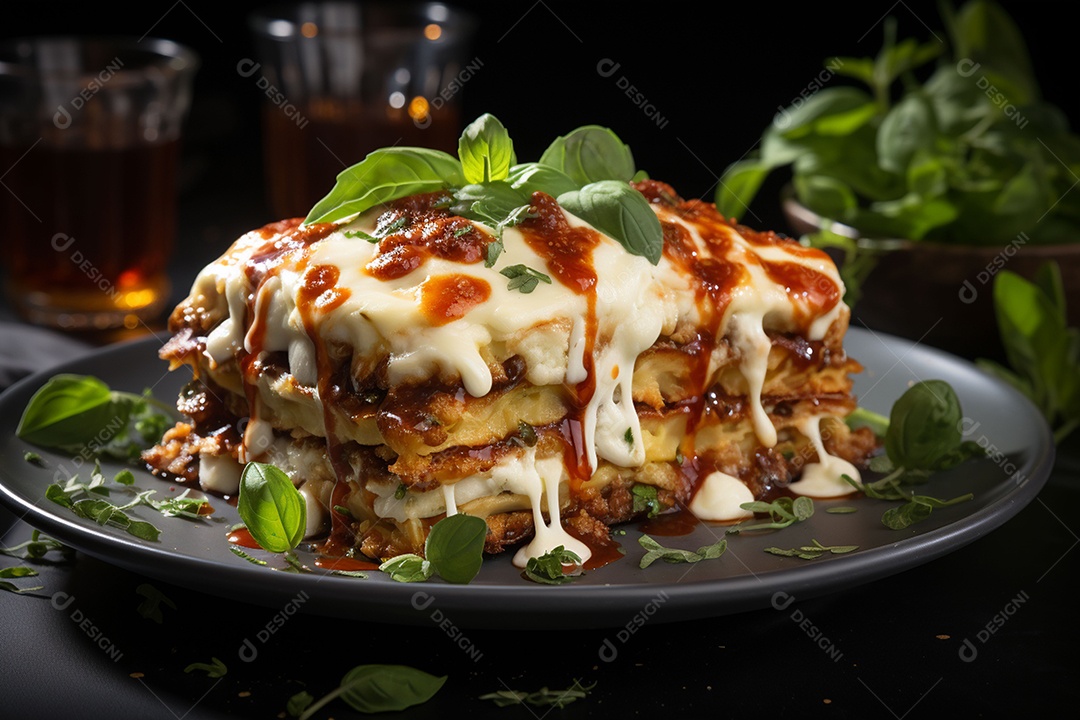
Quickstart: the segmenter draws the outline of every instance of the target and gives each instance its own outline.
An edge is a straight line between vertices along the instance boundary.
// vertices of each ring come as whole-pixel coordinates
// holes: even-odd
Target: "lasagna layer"
[[[679,506],[703,519],[729,521],[747,516],[743,503],[794,491],[821,497],[848,493],[840,474],[854,475],[876,446],[869,431],[851,432],[841,419],[855,408],[850,376],[861,368],[842,349],[849,316],[836,268],[826,255],[774,234],[756,232],[723,219],[711,204],[680,199],[667,185],[648,180],[636,185],[662,222],[664,254],[656,266],[570,214],[544,193],[533,194],[530,218],[501,232],[450,213],[440,193],[406,198],[342,223],[306,226],[293,219],[242,236],[220,259],[205,268],[169,321],[173,337],[161,353],[173,366],[190,365],[196,374],[177,404],[186,418],[144,457],[152,468],[226,494],[235,493],[243,462],[272,462],[287,472],[309,501],[309,536],[328,533],[334,548],[353,547],[378,560],[422,550],[427,529],[445,515],[462,512],[486,518],[490,553],[519,544],[518,563],[562,544],[586,558],[611,525]],[[486,248],[497,241],[503,250],[494,264]],[[528,288],[513,280],[524,273],[535,279]]]

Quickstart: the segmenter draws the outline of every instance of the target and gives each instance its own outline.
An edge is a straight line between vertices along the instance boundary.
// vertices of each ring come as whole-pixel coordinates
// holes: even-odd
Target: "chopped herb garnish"
[[[56,551],[61,552],[65,560],[73,559],[75,553],[73,549],[46,535],[35,529],[32,532],[30,540],[11,547],[0,547],[0,554],[27,560],[39,560],[45,557],[49,552]]]
[[[25,566],[17,566],[15,567],[0,568],[0,579],[0,590],[11,592],[17,594],[31,592],[43,589],[43,586],[38,586],[21,588],[14,584],[6,581],[6,579],[14,579],[37,576],[38,574],[36,570]]]
[[[212,663],[191,663],[185,668],[184,672],[189,673],[195,670],[200,670],[206,672],[209,678],[219,678],[224,676],[228,670],[224,663],[216,657],[212,657]]]
[[[857,508],[850,506],[839,506],[837,507],[833,507],[826,509],[826,513],[831,514],[851,514],[857,512]]]
[[[35,452],[28,451],[24,453],[24,461],[39,467],[45,467],[46,465],[42,456]]]
[[[826,554],[844,554],[852,552],[858,549],[858,545],[851,545],[825,546],[816,540],[812,540],[812,545],[789,549],[783,549],[775,547],[769,547],[765,548],[765,552],[776,555],[788,557],[795,557],[806,560],[814,560]]]
[[[747,525],[740,524],[728,529],[727,534],[735,534],[746,531],[757,530],[782,529],[811,517],[814,512],[813,502],[809,497],[801,496],[796,498],[782,497],[770,503],[759,501],[741,504],[740,508],[756,513],[768,513],[771,522]]]
[[[632,427],[628,427],[624,434],[624,441],[632,448],[634,445],[634,435]]]
[[[397,487],[394,494],[395,499],[401,500],[401,499],[405,498],[408,488],[405,483],[400,483]]]
[[[532,269],[522,264],[516,264],[502,269],[500,273],[510,279],[507,286],[507,290],[517,290],[524,294],[529,294],[537,287],[538,283],[542,281],[548,284],[552,283],[551,278],[547,275]]]
[[[310,706],[314,699],[312,695],[306,691],[302,691],[290,697],[287,703],[286,710],[291,717],[300,717],[306,708]]]
[[[400,582],[424,582],[434,574],[434,570],[430,562],[415,554],[409,553],[397,556],[382,563],[378,569],[387,574],[394,580]]]
[[[459,238],[470,232],[475,229],[470,225],[456,227],[453,234],[453,238]]]
[[[562,544],[538,557],[529,558],[524,573],[527,578],[535,582],[543,584],[566,584],[581,575],[582,559],[574,552],[566,549]],[[571,572],[567,573],[565,567],[571,566]]]
[[[537,691],[529,693],[507,689],[486,694],[478,698],[482,700],[490,700],[500,707],[525,704],[537,707],[553,707],[557,709],[562,709],[574,701],[585,698],[596,685],[584,686],[576,679],[570,688],[562,690],[552,690],[545,686]]]
[[[256,565],[266,566],[267,562],[254,557],[235,545],[230,544],[229,549],[236,555]]]
[[[657,487],[639,483],[632,486],[631,491],[633,498],[633,503],[632,510],[636,514],[647,510],[649,519],[655,517],[665,509],[659,501]]]
[[[346,231],[342,234],[347,238],[352,239],[362,239],[373,244],[378,242],[379,238],[359,230],[354,230],[350,231]]]
[[[511,439],[526,447],[534,447],[538,441],[538,437],[535,428],[531,425],[523,421],[519,421],[518,426],[518,436]]]
[[[661,559],[669,563],[694,563],[707,559],[714,559],[719,557],[726,551],[727,545],[726,539],[721,539],[716,544],[700,547],[696,552],[675,548],[667,548],[662,546],[649,536],[643,534],[639,539],[639,543],[647,551],[641,560],[639,567],[645,569],[657,559]]]

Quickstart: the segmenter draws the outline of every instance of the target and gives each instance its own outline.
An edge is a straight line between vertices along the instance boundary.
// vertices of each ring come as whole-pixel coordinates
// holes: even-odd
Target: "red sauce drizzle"
[[[681,507],[675,510],[663,513],[655,517],[644,520],[640,525],[641,532],[653,536],[664,536],[668,537],[688,535],[701,522],[689,509]]]
[[[832,279],[816,270],[796,263],[779,263],[762,260],[761,264],[772,281],[785,286],[788,296],[794,301],[793,305],[799,325],[808,325],[819,312],[831,310],[841,299],[840,289]]]
[[[452,214],[443,207],[434,207],[448,197],[443,193],[433,193],[408,198],[392,203],[390,208],[377,218],[375,235],[381,238],[378,243],[378,253],[366,266],[367,272],[381,280],[396,279],[409,274],[425,263],[428,258],[434,257],[465,264],[478,263],[485,259],[486,249],[493,239],[466,219]]]
[[[462,317],[475,307],[483,303],[490,297],[491,287],[485,280],[462,274],[431,276],[420,285],[420,311],[432,325],[442,325]]]
[[[549,195],[539,191],[532,194],[531,204],[537,215],[518,225],[529,247],[545,260],[546,269],[561,283],[574,292],[585,296],[586,302],[584,365],[586,376],[585,380],[568,389],[573,409],[562,422],[560,427],[565,443],[565,465],[568,471],[571,491],[576,492],[582,483],[591,477],[593,470],[589,464],[582,424],[584,411],[595,392],[596,382],[593,355],[597,332],[596,297],[597,274],[593,262],[593,251],[600,241],[600,235],[591,229],[570,226],[558,203]]]
[[[625,553],[621,550],[621,544],[609,536],[609,537],[601,539],[593,535],[583,535],[579,533],[570,525],[566,525],[565,529],[570,535],[585,544],[591,552],[590,558],[582,565],[582,569],[587,571],[598,569],[623,558]]]
[[[229,543],[252,549],[263,549],[255,540],[248,529],[244,527],[232,531],[227,534],[227,539]]]
[[[340,274],[339,268],[333,265],[318,265],[310,268],[305,274],[301,294],[301,300],[310,302],[314,309],[323,313],[329,312],[343,303],[350,295],[350,289],[338,287],[337,284]]]

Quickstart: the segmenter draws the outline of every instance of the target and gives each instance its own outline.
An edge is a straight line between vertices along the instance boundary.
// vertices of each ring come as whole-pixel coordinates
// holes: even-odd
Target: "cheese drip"
[[[815,416],[800,422],[799,429],[812,443],[819,458],[818,462],[805,464],[800,480],[790,484],[790,489],[797,494],[821,498],[839,497],[851,494],[855,489],[843,479],[842,475],[846,475],[858,482],[861,478],[858,469],[848,461],[828,454],[824,446],[820,430],[820,421],[823,416]]]
[[[524,568],[530,558],[542,556],[560,546],[575,553],[585,562],[591,557],[591,551],[586,545],[569,534],[563,526],[561,521],[559,489],[564,475],[564,470],[561,458],[548,458],[537,460],[534,448],[529,448],[522,457],[501,467],[492,474],[495,479],[505,476],[507,488],[529,497],[534,523],[534,537],[529,543],[518,550],[513,559],[515,566]],[[542,501],[546,497],[548,520],[544,519]]]

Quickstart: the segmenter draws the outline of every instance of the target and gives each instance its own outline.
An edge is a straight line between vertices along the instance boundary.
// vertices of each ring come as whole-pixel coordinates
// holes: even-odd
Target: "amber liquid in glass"
[[[170,296],[166,266],[173,244],[176,222],[176,180],[178,141],[138,145],[117,149],[90,149],[83,147],[55,147],[40,141],[28,147],[0,146],[0,166],[6,170],[0,201],[6,227],[3,264],[8,268],[7,290],[17,311],[31,322],[76,329],[131,328],[160,316]]]

